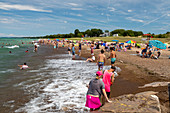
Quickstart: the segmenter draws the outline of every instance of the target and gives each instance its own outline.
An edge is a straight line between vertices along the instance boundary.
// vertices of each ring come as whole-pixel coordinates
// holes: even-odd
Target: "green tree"
[[[78,33],[80,33],[79,29],[75,29],[75,31],[74,32],[76,38],[78,35]]]
[[[111,31],[110,35],[111,33],[111,37],[113,34],[118,34],[119,36],[123,36],[127,33],[123,33],[126,31],[123,29],[117,29],[113,31]],[[127,36],[127,35],[126,34],[126,36]]]
[[[85,34],[82,33],[79,33],[78,32],[77,37],[81,37]]]
[[[85,31],[85,34],[88,34],[86,35],[92,37],[92,34],[91,29],[90,31],[89,29]]]
[[[109,33],[109,30],[105,30],[105,33]]]

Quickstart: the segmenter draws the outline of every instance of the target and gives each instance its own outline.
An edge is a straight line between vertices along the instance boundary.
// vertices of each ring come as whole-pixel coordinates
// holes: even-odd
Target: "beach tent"
[[[150,40],[149,43],[150,44],[153,46],[155,46],[157,48],[162,49],[166,49],[166,45],[160,41],[158,40]]]
[[[124,43],[126,43],[130,44],[135,43],[137,42],[133,40],[129,40]]]
[[[119,42],[119,40],[111,40],[114,42]]]

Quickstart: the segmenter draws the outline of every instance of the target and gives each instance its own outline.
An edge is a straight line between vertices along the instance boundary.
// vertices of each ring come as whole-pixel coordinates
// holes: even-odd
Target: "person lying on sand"
[[[24,65],[17,65],[21,68],[19,69],[23,69],[21,70],[29,68],[26,64],[27,63],[22,64]]]
[[[95,56],[93,54],[92,58],[88,57],[89,58],[85,61],[88,62],[94,62],[95,60]]]

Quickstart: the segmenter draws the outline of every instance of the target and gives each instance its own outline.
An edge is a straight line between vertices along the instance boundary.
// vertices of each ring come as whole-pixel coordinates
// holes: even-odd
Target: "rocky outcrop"
[[[143,112],[147,113],[145,112],[152,113],[161,113],[160,102],[159,104],[159,99],[155,94],[158,92],[149,91],[148,92],[144,92],[136,94],[135,95],[131,94],[121,96],[114,98],[111,99],[112,103],[107,103],[102,107],[101,107],[100,111],[105,112],[115,112],[113,113],[122,112]]]
[[[152,83],[146,84],[143,86],[138,87],[140,88],[153,87],[154,87],[167,86],[168,86],[168,85],[170,82],[154,82]]]

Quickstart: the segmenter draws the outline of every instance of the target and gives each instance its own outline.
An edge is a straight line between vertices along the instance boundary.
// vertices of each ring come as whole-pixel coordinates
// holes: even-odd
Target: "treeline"
[[[75,29],[74,33],[64,34],[59,34],[49,35],[37,37],[25,37],[28,38],[65,38],[80,37],[92,37],[107,36],[113,36],[114,34],[118,34],[118,36],[129,36],[134,37],[143,36],[143,32],[141,31],[126,30],[122,29],[117,29],[110,32],[109,31],[109,30],[102,31],[104,30],[93,28],[95,29],[89,29],[83,32],[79,32],[81,31],[79,29]],[[170,32],[165,33],[167,34],[161,34],[157,35],[149,33],[152,34],[150,35],[156,38],[164,38],[169,37]]]
[[[170,37],[170,32],[168,32],[164,34],[159,34],[155,35],[153,32],[153,34],[149,33],[147,34],[152,34],[150,35],[154,38],[166,38]]]

